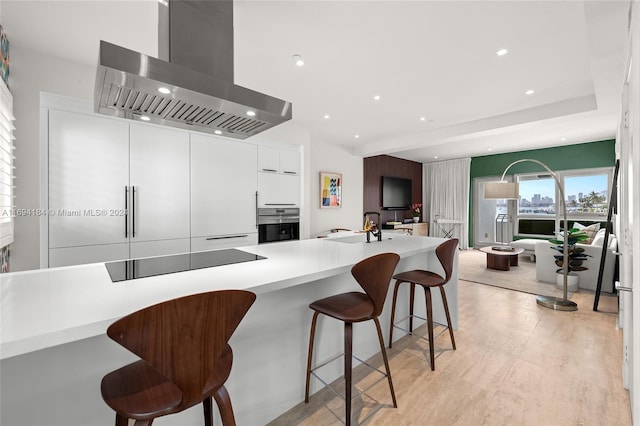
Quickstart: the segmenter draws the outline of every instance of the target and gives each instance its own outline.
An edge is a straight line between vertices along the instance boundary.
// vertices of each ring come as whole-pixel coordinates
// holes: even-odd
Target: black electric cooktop
[[[267,258],[258,255],[235,249],[226,249],[210,251],[164,256],[149,258],[128,260],[104,263],[113,283],[118,282],[135,279],[173,273],[245,262],[260,260]]]

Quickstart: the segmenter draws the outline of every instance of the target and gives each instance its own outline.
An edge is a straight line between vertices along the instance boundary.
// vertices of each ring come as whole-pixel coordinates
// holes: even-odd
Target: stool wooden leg
[[[115,426],[128,426],[128,418],[122,416],[116,413],[116,417]]]
[[[413,330],[413,317],[414,311],[415,289],[415,283],[410,283],[410,290],[409,311],[409,330],[412,334]]]
[[[397,279],[394,287],[394,291],[392,305],[391,317],[389,337],[389,346],[390,350],[392,348],[393,338],[394,322],[396,305],[399,287],[402,282],[398,280]]]
[[[312,358],[314,343],[314,339],[317,319],[320,312],[315,311],[312,319],[310,335],[309,346],[308,358],[306,375],[305,396],[305,403],[309,403],[310,378],[311,372]]]
[[[352,334],[353,330],[352,323],[345,322],[344,335],[344,365],[345,387],[346,420],[345,418],[346,426],[350,426],[351,422],[352,377]]]
[[[204,414],[205,426],[213,426],[213,418],[212,401],[211,397],[207,397],[209,398],[206,398],[202,401]]]
[[[135,426],[151,426],[153,421],[153,419],[148,419],[150,420],[135,420],[134,425]]]
[[[427,316],[428,336],[429,344],[430,358],[431,366],[431,370],[434,371],[435,369],[435,360],[433,334],[433,328],[432,305],[432,301],[430,289],[429,287],[425,287],[425,293]]]
[[[226,390],[225,386],[221,386],[214,394],[214,398],[216,401],[220,414],[222,421],[222,426],[235,426],[236,424],[231,402],[230,397],[227,390]]]
[[[394,407],[397,408],[397,404],[394,390],[390,370],[389,365],[382,334],[381,327],[379,321],[377,317],[373,318],[375,323],[378,337],[384,362],[385,367],[391,394]]]
[[[447,300],[444,288],[443,286],[440,286],[440,290],[444,307],[445,312],[451,340],[453,349],[455,350],[456,346],[452,327],[451,322],[448,306]]]

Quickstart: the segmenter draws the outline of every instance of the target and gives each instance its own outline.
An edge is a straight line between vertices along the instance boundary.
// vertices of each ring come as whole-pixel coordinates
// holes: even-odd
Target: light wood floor
[[[427,343],[410,336],[401,339],[389,352],[391,370],[399,408],[393,408],[386,381],[382,381],[354,400],[352,425],[374,425],[631,425],[629,394],[622,388],[621,363],[622,330],[617,329],[617,303],[615,297],[601,296],[598,313],[592,311],[593,293],[581,291],[571,298],[580,306],[577,312],[561,312],[537,306],[533,295],[464,281],[460,281],[460,327],[455,333],[457,351],[443,351],[436,360],[436,371],[431,371],[425,354]],[[273,421],[270,425],[344,425],[344,403],[325,388],[312,396],[309,404],[300,404]],[[357,388],[364,389],[374,376],[362,366],[356,368]],[[435,339],[438,347],[451,348],[447,332]],[[382,368],[381,358],[377,356],[371,360]]]

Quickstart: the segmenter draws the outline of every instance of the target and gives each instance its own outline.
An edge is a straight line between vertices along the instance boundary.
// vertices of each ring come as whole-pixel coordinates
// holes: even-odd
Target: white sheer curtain
[[[430,235],[438,237],[457,237],[460,241],[460,248],[464,249],[468,248],[469,188],[470,184],[470,158],[459,159],[425,164],[423,170],[425,179],[424,186],[424,198],[428,204]]]

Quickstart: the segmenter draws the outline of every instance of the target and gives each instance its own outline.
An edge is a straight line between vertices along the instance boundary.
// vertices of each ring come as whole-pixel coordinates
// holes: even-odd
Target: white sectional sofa
[[[589,268],[584,271],[572,272],[579,276],[579,288],[590,290],[595,290],[597,285],[598,276],[604,236],[604,228],[595,235],[592,244],[576,244],[577,247],[584,247],[586,255],[591,256],[582,264]],[[558,268],[555,263],[554,254],[558,253],[550,242],[544,240],[540,240],[535,244],[536,268],[536,278],[540,281],[554,283],[556,282],[556,271]],[[616,257],[614,254],[617,248],[617,240],[615,235],[610,234],[609,238],[602,283],[601,291],[610,293],[613,292],[613,285]]]
[[[535,247],[538,242],[544,240],[527,238],[523,239],[516,240],[510,243],[510,246],[518,248],[521,248],[525,251],[521,254],[530,256],[531,261],[535,261]]]

